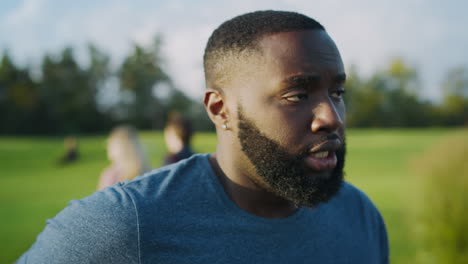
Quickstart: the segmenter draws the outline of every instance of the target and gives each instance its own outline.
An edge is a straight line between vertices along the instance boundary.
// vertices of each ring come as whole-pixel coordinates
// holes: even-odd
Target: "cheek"
[[[274,141],[281,146],[294,151],[295,146],[300,147],[305,134],[309,130],[310,132],[310,111],[298,111],[298,109],[285,107],[276,97],[264,95],[262,98],[253,96],[249,98],[245,98],[240,105],[241,105],[246,118],[255,124],[256,128],[266,137]]]
[[[307,123],[311,119],[305,115],[306,113],[296,113],[285,111],[271,110],[263,119],[262,117],[261,124],[263,129],[262,131],[265,135],[274,140],[282,146],[288,148],[301,144],[304,134],[309,130],[310,124]]]

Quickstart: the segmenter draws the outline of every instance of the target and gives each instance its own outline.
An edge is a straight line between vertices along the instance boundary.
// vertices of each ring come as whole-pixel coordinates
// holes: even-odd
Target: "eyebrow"
[[[316,74],[306,74],[308,75],[300,74],[302,75],[297,75],[286,78],[283,82],[286,84],[291,85],[304,85],[308,84],[315,83],[319,82],[321,78],[320,75]]]
[[[300,74],[302,75],[297,75],[289,77],[284,80],[284,83],[291,85],[305,85],[318,82],[320,81],[321,77],[319,74]],[[334,79],[336,83],[344,83],[346,80],[346,74],[342,73],[341,74],[337,74]]]
[[[340,73],[342,74],[338,74],[335,78],[335,81],[338,83],[344,83],[346,80],[346,74],[344,73]]]

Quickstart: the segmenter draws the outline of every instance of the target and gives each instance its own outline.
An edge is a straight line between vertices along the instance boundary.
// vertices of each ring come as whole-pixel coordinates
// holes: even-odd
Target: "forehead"
[[[345,72],[340,54],[334,42],[324,30],[307,30],[305,31],[299,31],[278,33],[264,37],[260,40],[258,44],[267,65],[275,68],[275,70],[282,74],[294,74],[310,72],[320,73],[321,72],[327,72],[331,74],[340,74]]]

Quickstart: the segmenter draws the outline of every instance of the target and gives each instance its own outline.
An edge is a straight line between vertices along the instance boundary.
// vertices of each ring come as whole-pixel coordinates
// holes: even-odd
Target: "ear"
[[[221,91],[210,89],[205,92],[204,101],[204,105],[209,117],[212,121],[218,130],[222,125],[228,122],[229,113],[225,99],[224,93]]]

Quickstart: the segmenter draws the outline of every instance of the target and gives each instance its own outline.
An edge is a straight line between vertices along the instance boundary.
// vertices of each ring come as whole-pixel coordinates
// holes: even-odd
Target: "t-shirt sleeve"
[[[362,201],[365,213],[364,214],[367,219],[369,219],[364,222],[367,223],[367,227],[372,238],[372,242],[375,246],[375,253],[379,253],[374,263],[387,264],[389,263],[389,248],[387,232],[384,220],[380,212],[368,197],[363,192],[359,191],[360,195],[360,198]]]
[[[354,223],[354,225],[361,233],[365,234],[367,246],[366,247],[367,253],[370,258],[369,263],[389,264],[389,249],[388,238],[384,220],[378,209],[366,194],[349,183],[346,183],[343,188],[340,194],[341,201],[345,201],[342,205],[348,216],[353,216],[349,219],[359,219],[359,221]]]
[[[389,245],[387,232],[385,224],[383,219],[380,213],[377,210],[377,217],[378,225],[379,238],[379,242],[381,255],[381,259],[380,263],[384,264],[388,264],[389,262]]]
[[[80,200],[71,201],[69,205],[52,219],[48,220],[45,228],[31,248],[21,256],[17,263],[135,263],[139,263],[139,236],[137,211],[132,198],[125,190],[120,183],[111,187]]]

